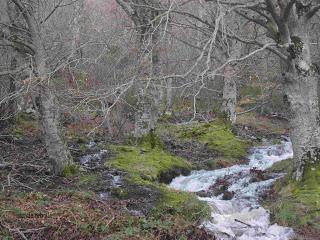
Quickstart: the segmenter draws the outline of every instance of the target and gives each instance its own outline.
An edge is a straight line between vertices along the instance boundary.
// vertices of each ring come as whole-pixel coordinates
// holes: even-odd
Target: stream
[[[292,238],[294,234],[292,228],[283,227],[276,224],[271,224],[269,212],[259,204],[259,199],[270,187],[275,180],[283,176],[283,174],[272,174],[267,178],[253,179],[253,174],[258,175],[268,169],[276,162],[291,158],[293,157],[292,145],[289,139],[284,138],[280,144],[262,147],[256,147],[251,149],[248,156],[249,162],[245,165],[236,165],[231,167],[210,171],[201,170],[192,172],[190,176],[180,176],[176,178],[171,182],[170,187],[174,189],[197,193],[201,192],[205,193],[209,191],[220,183],[224,181],[225,190],[230,196],[225,196],[226,194],[219,193],[209,196],[199,197],[200,200],[206,201],[212,210],[211,215],[211,219],[203,223],[202,226],[215,234],[218,239],[223,240],[288,240]]]

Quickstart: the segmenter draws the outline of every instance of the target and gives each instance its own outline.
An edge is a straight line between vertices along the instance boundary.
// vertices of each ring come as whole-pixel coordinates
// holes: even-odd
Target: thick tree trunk
[[[301,180],[303,177],[304,170],[307,165],[311,166],[319,162],[320,158],[320,125],[319,110],[318,87],[318,78],[314,76],[293,76],[292,74],[288,74],[286,78],[285,90],[288,106],[290,110],[290,117],[289,119],[291,132],[290,134],[293,145],[295,164],[295,176],[296,180]]]
[[[295,172],[294,176],[296,180],[302,180],[304,176],[305,167],[315,168],[320,159],[320,124],[318,88],[319,74],[311,59],[309,36],[309,27],[308,19],[303,16],[292,16],[291,29],[290,35],[282,30],[281,40],[285,43],[290,42],[289,47],[285,50],[291,54],[286,65],[283,65],[284,73],[284,82],[285,102],[288,104],[290,129],[290,135],[293,145],[294,154]]]
[[[40,118],[43,131],[43,137],[47,152],[49,158],[52,164],[53,173],[57,175],[63,174],[66,168],[73,164],[72,160],[66,145],[63,140],[61,136],[61,130],[59,124],[59,113],[58,104],[55,96],[50,90],[47,86],[40,86]]]

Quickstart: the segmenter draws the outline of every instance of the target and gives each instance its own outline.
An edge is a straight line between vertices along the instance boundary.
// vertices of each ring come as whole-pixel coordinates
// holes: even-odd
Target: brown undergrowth
[[[0,201],[0,210],[1,214],[0,227],[0,233],[1,239],[53,239],[51,240],[74,239],[115,239],[152,239],[159,240],[182,239],[198,240],[205,239],[213,239],[203,230],[197,228],[184,220],[177,218],[163,216],[163,219],[156,219],[140,217],[130,215],[127,209],[128,201],[105,201],[97,200],[94,196],[87,193],[69,191],[71,192],[62,192],[48,193],[32,192],[27,194],[17,195],[6,194],[1,196]]]

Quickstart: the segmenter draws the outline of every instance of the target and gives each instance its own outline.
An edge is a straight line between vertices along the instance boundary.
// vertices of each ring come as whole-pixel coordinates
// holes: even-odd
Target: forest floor
[[[51,175],[48,161],[44,147],[40,140],[39,127],[31,116],[20,116],[15,125],[3,130],[0,134],[0,239],[111,239],[154,239],[165,240],[182,239],[195,240],[216,239],[211,234],[197,227],[202,220],[208,218],[210,213],[208,206],[198,200],[196,195],[172,190],[165,186],[176,176],[189,173],[192,169],[217,169],[245,162],[247,150],[250,146],[264,144],[264,140],[277,142],[280,136],[287,133],[284,123],[280,120],[250,114],[239,118],[239,124],[234,128],[219,119],[208,123],[198,123],[186,125],[165,122],[160,123],[156,133],[150,135],[138,142],[132,140],[118,141],[106,139],[101,132],[90,138],[86,137],[90,127],[81,122],[76,122],[66,125],[66,138],[69,148],[78,167],[67,171],[63,177],[55,177]],[[285,221],[274,214],[274,220],[284,225],[292,226],[305,237],[300,239],[317,239],[319,232],[313,225],[303,223],[296,225],[289,221]],[[275,189],[268,199],[279,197],[280,190]],[[272,210],[278,207],[266,203]],[[292,207],[291,212],[296,210]]]

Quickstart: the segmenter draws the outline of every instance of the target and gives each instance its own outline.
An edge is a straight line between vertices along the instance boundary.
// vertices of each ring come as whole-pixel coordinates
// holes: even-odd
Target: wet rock
[[[233,198],[235,194],[234,192],[226,191],[224,192],[223,193],[222,199],[225,200],[229,200],[233,199]]]
[[[218,160],[217,163],[217,167],[220,168],[226,168],[231,166],[233,165],[229,162],[225,160]]]
[[[212,192],[203,190],[204,191],[200,191],[196,193],[197,196],[205,198],[212,197]]]
[[[159,182],[163,183],[168,184],[176,177],[181,175],[186,176],[190,174],[191,170],[187,168],[177,167],[172,169],[171,169],[165,172],[162,172],[159,177]]]

